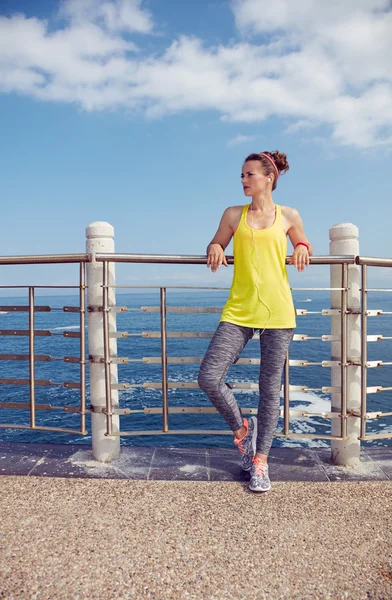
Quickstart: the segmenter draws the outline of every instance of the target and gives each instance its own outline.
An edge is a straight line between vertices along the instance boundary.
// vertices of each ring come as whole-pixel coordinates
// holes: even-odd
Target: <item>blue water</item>
[[[35,313],[35,329],[50,329],[53,336],[35,338],[35,354],[48,354],[54,357],[79,356],[79,339],[63,338],[63,331],[79,331],[79,314],[57,310],[47,313]],[[137,437],[122,437],[121,444],[128,445],[232,446],[231,437],[218,435],[157,435]],[[54,432],[0,429],[0,439],[10,441],[91,444],[90,416],[86,415],[89,434],[84,436]],[[214,291],[176,291],[168,289],[167,306],[223,306],[228,292]],[[219,321],[219,314],[167,314],[167,331],[214,331]],[[50,362],[35,362],[35,379],[48,379],[55,383],[67,381],[79,382],[79,365],[58,360]],[[124,314],[118,313],[117,330],[133,333],[160,330],[160,313],[144,313],[132,311]],[[227,429],[223,419],[218,415],[181,414],[169,416],[169,429]],[[160,355],[160,339],[143,339],[139,336],[118,340],[118,355],[135,359]],[[319,388],[330,385],[330,369],[317,366],[305,367],[290,367],[290,384]],[[36,403],[49,403],[54,406],[79,406],[79,391],[53,385],[49,387],[36,386]],[[159,382],[161,378],[161,366],[131,363],[127,365],[119,365],[119,382],[137,384],[147,381]],[[289,358],[319,362],[330,359],[330,344],[319,339],[306,342],[292,342]],[[120,392],[120,406],[135,409],[161,406],[161,391],[136,388]],[[291,392],[291,407],[315,412],[330,411],[330,398],[328,394]],[[204,356],[210,339],[168,339],[168,356]],[[61,411],[37,411],[36,425],[79,429],[80,419],[78,415]],[[169,406],[210,406],[208,398],[199,389],[169,390]],[[156,430],[162,428],[162,416],[136,414],[121,417],[121,430]],[[296,332],[316,336],[330,333],[330,318],[319,315],[298,317]],[[309,433],[321,435],[330,433],[330,421],[315,417],[291,420],[291,430],[296,433]],[[137,308],[143,306],[159,306],[159,291],[118,295],[116,304]],[[304,308],[310,311],[320,311],[331,306],[327,292],[311,292],[312,302],[304,302],[307,292],[293,292],[296,308]],[[29,361],[8,361],[0,360],[0,378],[29,378]],[[176,365],[168,364],[169,381],[196,381],[199,368],[198,364]],[[0,354],[11,353],[28,354],[28,337],[0,336]],[[29,402],[29,386],[0,385],[0,401]],[[258,381],[258,365],[234,365],[229,372],[227,381]],[[368,360],[391,361],[392,340],[368,344]],[[8,313],[0,315],[1,329],[28,329],[28,313]],[[368,395],[368,410],[392,411],[392,392],[387,391]],[[368,333],[392,336],[392,317],[386,315],[368,319]],[[392,386],[392,366],[368,370],[368,385]],[[60,308],[64,306],[78,306],[78,296],[36,297],[36,304]],[[0,423],[29,424],[29,412],[25,410],[0,409]],[[326,441],[275,437],[274,446],[328,446]],[[392,310],[392,299],[388,294],[369,293],[369,309]],[[379,420],[368,420],[367,433],[392,433],[392,417]],[[257,391],[235,391],[239,405],[245,407],[257,407]],[[250,340],[241,357],[259,357],[259,340]],[[1,298],[1,305],[27,305],[27,298]],[[373,445],[392,445],[392,440],[382,440],[365,443]],[[89,374],[87,368],[87,392],[89,395]]]

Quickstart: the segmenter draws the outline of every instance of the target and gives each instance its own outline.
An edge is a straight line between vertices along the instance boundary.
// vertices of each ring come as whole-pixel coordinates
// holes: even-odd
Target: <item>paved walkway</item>
[[[273,449],[271,462],[272,490],[266,494],[252,494],[247,489],[246,476],[240,472],[233,452],[226,450],[124,448],[123,456],[116,466],[99,467],[83,447],[0,444],[1,469],[0,486],[0,598],[10,600],[145,600],[265,600],[390,600],[392,596],[392,486],[391,451],[387,448],[375,448],[363,454],[362,475],[328,465],[324,450]]]
[[[250,477],[240,469],[237,448],[207,448],[153,447],[122,446],[120,459],[108,465],[93,460],[90,447],[86,445],[72,445],[23,443],[8,443],[0,442],[0,475],[14,475],[124,479],[141,480],[233,481],[246,482]],[[272,448],[269,458],[271,481],[359,481],[392,480],[392,446],[387,447],[372,447],[361,450],[361,469],[345,469],[329,464],[330,449]]]

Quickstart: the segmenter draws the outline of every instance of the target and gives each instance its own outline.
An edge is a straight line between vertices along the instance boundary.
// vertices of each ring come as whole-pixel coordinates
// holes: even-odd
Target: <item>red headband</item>
[[[262,152],[259,154],[267,158],[272,164],[276,172],[277,178],[278,180],[279,175],[279,171],[275,163],[271,157],[265,153],[263,152]]]

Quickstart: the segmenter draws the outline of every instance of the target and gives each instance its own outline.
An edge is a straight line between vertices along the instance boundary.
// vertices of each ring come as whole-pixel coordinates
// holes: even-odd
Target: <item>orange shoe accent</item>
[[[255,471],[255,475],[263,476],[267,473],[268,463],[259,458],[253,457],[252,460],[255,466],[254,473]]]
[[[244,448],[242,443],[248,432],[248,421],[245,417],[243,423],[243,424],[246,428],[246,431],[243,437],[239,439],[235,438],[234,437],[234,442],[237,446],[241,454],[244,454],[245,452]]]

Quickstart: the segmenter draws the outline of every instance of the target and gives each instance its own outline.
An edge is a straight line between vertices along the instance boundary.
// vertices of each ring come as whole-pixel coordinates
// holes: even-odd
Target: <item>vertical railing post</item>
[[[331,317],[331,334],[341,336],[339,341],[331,342],[331,360],[338,361],[340,365],[331,369],[331,386],[341,387],[341,392],[331,394],[332,412],[338,412],[343,418],[332,420],[331,430],[333,436],[345,436],[346,440],[331,440],[331,459],[334,464],[345,466],[356,466],[360,459],[360,419],[349,416],[351,411],[359,411],[361,402],[361,371],[360,366],[352,366],[352,361],[359,361],[361,350],[360,319],[360,273],[359,266],[350,264],[345,267],[341,265],[331,265],[330,278],[330,288],[338,288],[347,287],[347,291],[331,291],[331,308],[342,309],[347,313]],[[330,256],[336,256],[359,255],[358,227],[349,223],[336,225],[330,229]]]
[[[34,312],[35,310],[34,291],[34,287],[29,287],[29,363],[30,385],[30,426],[34,429],[36,425],[36,417],[35,394],[35,345],[34,341],[35,333],[35,316]]]
[[[85,278],[86,274],[86,267],[84,262],[81,262],[79,266],[79,306],[80,314],[79,312],[80,335],[80,362],[79,366],[80,380],[80,429],[82,433],[87,433],[86,428],[86,366],[87,362],[86,357],[86,304],[85,300],[86,286]]]
[[[91,417],[92,437],[92,452],[95,459],[102,462],[110,462],[118,458],[120,454],[120,437],[115,435],[107,436],[106,401],[106,385],[105,372],[107,372],[107,365],[105,365],[103,295],[103,263],[95,261],[95,253],[114,253],[114,228],[107,222],[94,222],[87,227],[86,232],[87,239],[86,250],[93,258],[92,262],[87,264],[87,299],[89,312],[88,317],[88,348],[90,360],[90,399],[93,410]],[[110,333],[116,331],[116,312],[109,312],[109,357],[117,357],[117,343],[116,338],[111,338]],[[115,290],[111,287],[115,285],[115,264],[110,262],[108,272],[108,307],[115,306]],[[110,385],[118,383],[117,370],[117,364],[110,364]],[[119,415],[112,415],[112,433],[119,432]],[[118,390],[111,390],[112,407],[118,407]],[[98,411],[94,412],[95,407]]]
[[[367,311],[367,288],[368,284],[367,273],[367,265],[361,265],[361,280],[362,284],[361,297],[361,333],[362,331],[361,341],[361,417],[360,438],[364,439],[366,435],[366,423],[367,401],[367,337],[368,327],[367,318],[368,320]]]
[[[284,434],[287,435],[289,434],[290,426],[290,396],[289,387],[290,383],[289,374],[290,373],[289,366],[289,351],[287,351],[286,358],[284,368]]]
[[[166,302],[166,288],[160,288],[160,312],[161,334],[161,355],[162,377],[162,428],[163,432],[167,432],[169,428],[168,387],[167,358],[167,332],[166,319],[167,315],[166,313],[167,309]]]

